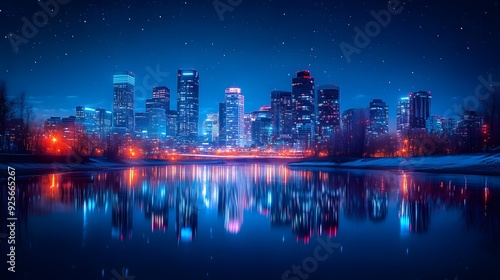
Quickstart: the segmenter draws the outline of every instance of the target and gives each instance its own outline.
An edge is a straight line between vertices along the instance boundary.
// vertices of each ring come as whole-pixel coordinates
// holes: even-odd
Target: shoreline
[[[319,169],[338,170],[371,170],[415,172],[441,174],[459,174],[491,176],[500,176],[500,154],[474,154],[470,155],[438,156],[415,158],[369,158],[313,159],[305,159],[298,161],[296,159],[262,158],[249,159],[245,158],[211,159],[180,159],[175,161],[154,159],[138,160],[123,159],[119,160],[110,160],[103,158],[83,158],[80,163],[73,163],[66,157],[40,157],[28,155],[0,155],[0,167],[6,171],[8,166],[14,167],[18,177],[35,176],[56,173],[68,173],[89,172],[103,170],[117,170],[138,167],[146,167],[176,165],[214,165],[259,163],[260,164],[284,164],[289,168],[294,170],[312,168]]]
[[[78,162],[74,163],[75,159],[71,160],[69,156],[50,157],[46,157],[27,155],[0,155],[0,168],[6,171],[9,166],[15,168],[17,177],[26,177],[57,173],[76,173],[83,172],[118,170],[137,167],[147,167],[177,165],[225,165],[226,163],[233,164],[246,164],[250,163],[273,164],[279,163],[286,164],[296,159],[263,158],[249,159],[245,158],[205,159],[179,159],[174,161],[170,160],[148,159],[135,160],[127,159],[121,159],[111,160],[104,158],[80,158]],[[6,179],[2,177],[0,181]]]
[[[363,158],[345,162],[319,161],[308,161],[306,160],[297,162],[289,163],[288,167],[295,169],[312,168],[340,169],[344,170],[348,169],[367,170],[396,171],[442,174],[496,176],[500,176],[500,154],[473,154],[469,155],[435,156],[415,158]]]

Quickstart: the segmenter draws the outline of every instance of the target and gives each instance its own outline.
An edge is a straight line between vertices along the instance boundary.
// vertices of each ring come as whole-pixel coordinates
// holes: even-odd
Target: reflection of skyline
[[[244,226],[247,211],[254,211],[268,218],[271,228],[289,228],[297,239],[307,243],[313,235],[335,236],[343,230],[339,222],[341,215],[349,222],[367,221],[376,223],[384,221],[389,217],[399,217],[401,235],[413,233],[425,233],[430,231],[433,214],[446,208],[457,208],[463,211],[467,226],[498,234],[499,228],[495,223],[499,218],[497,194],[491,187],[467,186],[467,180],[431,180],[424,176],[406,175],[397,176],[392,182],[384,177],[361,172],[338,173],[288,170],[285,166],[171,166],[79,175],[57,174],[31,178],[22,188],[23,208],[18,212],[42,215],[53,212],[83,211],[84,215],[94,211],[110,212],[113,237],[122,240],[133,239],[133,212],[143,212],[143,217],[151,223],[151,232],[167,232],[173,227],[179,241],[190,241],[195,239],[198,231],[199,208],[214,209],[224,223],[224,230],[235,235],[244,230],[259,230]],[[169,211],[175,211],[175,225],[169,226]],[[389,201],[397,201],[397,211],[390,212]]]
[[[124,191],[120,191],[120,192],[113,195],[112,206],[112,215],[111,213],[112,221],[112,238],[118,238],[121,240],[127,239],[131,239],[132,231],[132,215],[133,217],[132,201],[131,197]]]
[[[190,187],[186,185],[183,189],[179,189],[182,187],[177,187],[176,212],[176,228],[177,236],[178,240],[187,241],[192,241],[196,236],[198,224],[197,192]]]

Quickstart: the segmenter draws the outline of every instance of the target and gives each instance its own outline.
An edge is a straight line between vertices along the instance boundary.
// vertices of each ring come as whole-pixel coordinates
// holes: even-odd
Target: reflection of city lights
[[[240,232],[241,226],[238,222],[239,221],[234,220],[230,220],[227,226],[227,231],[230,233],[236,234]]]
[[[52,174],[51,181],[52,183],[50,187],[51,189],[55,187],[55,174]]]
[[[185,242],[187,242],[192,241],[193,233],[192,229],[190,228],[182,228],[180,234],[181,240]]]

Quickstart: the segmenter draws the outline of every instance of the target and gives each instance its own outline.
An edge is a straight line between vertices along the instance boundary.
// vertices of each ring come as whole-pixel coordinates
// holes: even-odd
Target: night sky
[[[13,96],[24,90],[35,108],[37,117],[64,116],[74,115],[76,105],[112,109],[113,88],[112,79],[113,70],[130,70],[136,74],[136,89],[144,86],[143,80],[148,74],[148,69],[159,69],[162,73],[157,80],[151,78],[145,85],[167,85],[173,94],[171,108],[176,108],[176,74],[178,69],[197,69],[200,74],[200,122],[206,113],[218,111],[218,102],[223,101],[225,87],[240,86],[245,97],[245,111],[250,112],[270,103],[270,92],[275,89],[291,90],[291,79],[298,70],[310,70],[317,84],[338,84],[341,88],[341,111],[354,107],[367,107],[373,98],[382,98],[389,106],[391,131],[395,131],[395,116],[397,100],[412,91],[425,90],[433,93],[432,115],[441,115],[455,103],[461,104],[465,97],[472,94],[479,83],[477,77],[492,74],[493,81],[500,80],[499,66],[500,62],[500,7],[498,1],[402,1],[402,12],[393,16],[388,26],[383,28],[359,54],[353,54],[349,64],[339,46],[343,41],[354,46],[355,26],[364,29],[366,24],[374,19],[370,12],[387,9],[388,1],[275,1],[244,0],[231,11],[225,12],[221,21],[212,0],[184,1],[73,0],[59,7],[59,11],[25,44],[20,44],[16,54],[7,34],[12,33],[22,36],[23,16],[33,22],[33,15],[42,9],[35,0],[9,0],[0,2],[0,27],[2,39],[0,46],[0,80],[6,81],[8,94]],[[151,98],[151,89],[147,88],[147,95],[137,92],[136,111],[144,111],[146,97]]]

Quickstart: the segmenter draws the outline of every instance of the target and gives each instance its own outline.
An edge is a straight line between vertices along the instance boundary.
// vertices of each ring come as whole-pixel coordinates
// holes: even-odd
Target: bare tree
[[[27,102],[25,92],[21,92],[21,93],[15,102],[17,114],[16,118],[17,117],[20,121],[21,125],[17,141],[17,148],[19,152],[25,152],[30,151],[30,139],[33,126],[35,120],[35,116],[32,105]]]
[[[7,126],[8,122],[12,117],[14,110],[14,104],[13,100],[9,100],[7,93],[5,82],[0,82],[0,151],[9,150],[6,146],[8,142],[6,138]]]
[[[485,122],[488,127],[489,131],[490,140],[488,144],[493,147],[500,147],[500,91],[500,87],[495,87],[491,94],[490,98],[484,100],[483,104],[483,113],[485,118]]]

